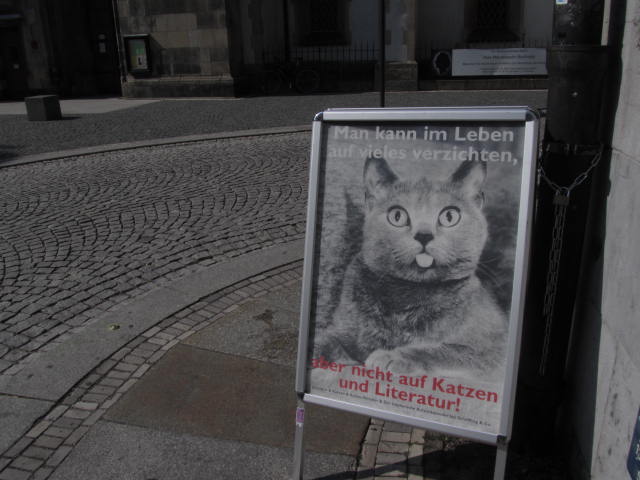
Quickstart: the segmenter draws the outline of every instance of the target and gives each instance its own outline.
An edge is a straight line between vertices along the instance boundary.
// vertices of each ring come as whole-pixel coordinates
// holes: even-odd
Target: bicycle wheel
[[[304,94],[310,94],[315,92],[318,90],[320,83],[320,78],[318,73],[314,70],[310,68],[304,68],[297,71],[295,75],[294,82],[294,87],[297,92]]]
[[[283,81],[283,77],[281,72],[277,70],[265,70],[261,76],[261,81],[260,88],[263,93],[267,95],[273,95],[279,93],[282,87]]]

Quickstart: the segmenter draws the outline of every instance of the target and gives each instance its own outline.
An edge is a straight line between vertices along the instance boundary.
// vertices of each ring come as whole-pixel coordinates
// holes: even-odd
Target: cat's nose
[[[414,239],[424,246],[425,245],[430,242],[434,238],[433,234],[432,234],[428,232],[418,232],[414,235]]]

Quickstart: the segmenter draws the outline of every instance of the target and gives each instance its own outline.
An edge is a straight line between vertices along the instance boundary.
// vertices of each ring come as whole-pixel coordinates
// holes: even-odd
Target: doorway
[[[23,99],[26,93],[26,68],[20,27],[16,26],[0,26],[0,98],[13,99]]]

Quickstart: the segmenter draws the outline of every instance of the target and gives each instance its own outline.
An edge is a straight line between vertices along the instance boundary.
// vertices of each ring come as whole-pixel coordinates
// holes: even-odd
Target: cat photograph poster
[[[522,122],[494,122],[459,121],[393,122],[334,122],[325,124],[318,142],[317,201],[315,213],[313,271],[311,282],[309,337],[305,361],[306,392],[329,399],[472,430],[498,434],[501,419],[513,292],[524,161],[525,128]]]

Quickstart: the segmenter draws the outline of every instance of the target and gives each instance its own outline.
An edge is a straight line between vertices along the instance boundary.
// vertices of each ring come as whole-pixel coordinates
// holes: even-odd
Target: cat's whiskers
[[[497,255],[492,257],[487,257],[483,256],[481,259],[482,263],[488,264],[489,263],[498,261],[502,260],[502,256]]]
[[[483,263],[479,263],[477,266],[477,270],[481,273],[481,278],[485,279],[491,283],[495,287],[499,287],[499,280],[497,276],[491,268]]]

